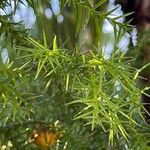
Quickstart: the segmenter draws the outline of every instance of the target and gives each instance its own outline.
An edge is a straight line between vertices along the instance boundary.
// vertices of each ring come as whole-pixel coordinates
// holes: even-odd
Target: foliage
[[[96,1],[70,0],[64,0],[60,1],[61,11],[64,17],[64,22],[60,24],[56,22],[56,15],[49,21],[39,9],[40,8],[44,9],[50,5],[49,1],[36,1],[28,0],[24,1],[18,0],[11,1],[3,0],[0,4],[0,6],[4,11],[7,5],[15,6],[14,11],[10,14],[0,16],[1,29],[0,31],[1,39],[0,37],[1,48],[8,48],[9,60],[3,62],[1,59],[0,78],[0,115],[1,119],[0,124],[0,129],[1,133],[0,140],[1,149],[56,149],[73,149],[71,150],[96,149],[147,149],[149,141],[149,126],[145,123],[142,113],[145,111],[139,100],[141,95],[148,87],[141,90],[137,82],[138,76],[142,69],[137,70],[130,65],[134,60],[126,56],[118,47],[119,40],[126,32],[130,31],[131,27],[128,22],[123,24],[116,20],[131,14],[122,15],[113,19],[109,16],[118,8],[116,8],[106,13],[107,0]],[[29,4],[25,7],[32,7],[37,18],[36,25],[31,29],[26,29],[22,22],[14,22],[13,17],[19,7],[20,2],[24,5]],[[105,18],[114,26],[114,49],[109,58],[105,58],[105,51],[102,45],[103,41],[103,35],[102,26]],[[84,37],[85,33],[89,30],[91,39],[89,44]]]

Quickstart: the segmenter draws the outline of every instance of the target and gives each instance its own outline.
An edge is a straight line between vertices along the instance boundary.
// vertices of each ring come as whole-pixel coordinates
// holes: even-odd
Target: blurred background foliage
[[[125,48],[119,45],[121,39],[131,31],[133,27],[129,25],[129,22],[121,23],[119,19],[121,19],[130,14],[115,16],[114,13],[118,10],[118,6],[111,9],[112,3],[106,0],[29,0],[0,0],[0,49],[1,51],[0,70],[0,144],[1,150],[15,150],[50,149],[59,150],[63,149],[74,150],[98,150],[113,149],[127,150],[129,149],[144,150],[148,149],[149,137],[149,126],[145,123],[142,113],[145,111],[139,100],[141,95],[148,87],[144,89],[139,88],[137,81],[140,70],[132,67],[133,58],[126,57]],[[106,22],[110,22],[113,33],[111,35],[105,32]],[[113,46],[106,47],[111,42]]]

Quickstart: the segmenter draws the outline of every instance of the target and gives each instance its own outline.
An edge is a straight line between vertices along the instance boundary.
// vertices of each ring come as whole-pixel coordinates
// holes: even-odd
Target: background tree
[[[126,56],[124,52],[119,49],[119,40],[125,33],[131,31],[130,21],[123,23],[118,22],[118,19],[126,16],[127,14],[111,18],[110,16],[117,8],[107,12],[106,9],[108,2],[107,0],[95,1],[90,0],[86,1],[80,0],[61,0],[56,3],[53,1],[13,0],[15,1],[1,0],[0,5],[2,13],[0,17],[0,36],[1,50],[0,85],[0,120],[0,145],[2,150],[7,149],[22,149],[26,150],[33,149],[71,149],[76,150],[91,149],[147,149],[149,141],[149,127],[144,120],[141,109],[145,110],[139,100],[140,95],[146,91],[148,87],[140,89],[137,82],[138,76],[142,69],[136,69],[131,66],[133,59]],[[114,47],[112,52],[109,57],[106,57],[103,45],[104,36],[102,28],[105,19],[111,23],[114,29]],[[16,22],[14,16],[21,9],[21,5],[33,11],[36,19],[35,24],[29,29],[24,22]],[[52,14],[47,18],[45,14],[47,11]],[[57,11],[53,10],[59,2],[59,7],[57,7]],[[12,8],[12,12],[8,13],[8,7]]]
[[[123,10],[125,14],[126,13],[134,12],[135,13],[130,16],[128,16],[127,15],[126,20],[130,20],[132,18],[131,24],[135,26],[136,26],[138,33],[138,44],[129,51],[130,55],[131,55],[135,54],[136,58],[134,65],[137,68],[139,68],[147,64],[149,64],[150,61],[150,48],[149,39],[150,21],[150,2],[145,0],[137,1],[139,0],[133,0],[131,3],[130,1],[116,0],[116,3],[121,4]],[[142,86],[146,87],[150,85],[150,69],[149,65],[147,67],[143,68],[142,72],[140,74],[140,82]],[[150,118],[149,116],[150,108],[150,98],[149,93],[150,95],[149,87],[142,96],[142,98],[143,104],[144,104],[147,111],[146,116],[145,114],[147,122],[149,122]]]

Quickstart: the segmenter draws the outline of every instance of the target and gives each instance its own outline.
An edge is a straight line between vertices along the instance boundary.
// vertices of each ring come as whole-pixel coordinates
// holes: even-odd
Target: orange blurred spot
[[[58,137],[56,133],[57,132],[51,131],[40,131],[36,133],[33,133],[31,137],[34,143],[42,148],[48,148],[46,147],[51,146],[57,143]]]
[[[58,137],[56,133],[52,132],[51,132],[47,134],[47,141],[49,145],[53,145],[56,144]]]

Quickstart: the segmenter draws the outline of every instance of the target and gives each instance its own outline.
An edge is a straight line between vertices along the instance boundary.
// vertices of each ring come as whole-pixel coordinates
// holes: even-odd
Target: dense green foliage
[[[128,22],[123,24],[116,20],[126,15],[113,18],[109,15],[114,12],[116,8],[109,12],[106,12],[107,0],[100,0],[95,2],[91,0],[60,0],[61,13],[64,17],[64,22],[58,23],[55,15],[50,20],[46,18],[44,13],[41,11],[50,6],[50,2],[46,0],[45,1],[39,0],[26,0],[28,5],[25,7],[32,7],[36,16],[36,22],[32,29],[26,29],[22,22],[14,23],[13,16],[19,8],[19,4],[26,1],[16,0],[13,1],[3,0],[0,3],[0,7],[5,11],[6,6],[10,5],[15,7],[12,14],[0,15],[0,38],[1,48],[7,48],[9,57],[9,60],[0,62],[0,143],[1,149],[28,150],[44,148],[31,141],[33,130],[42,131],[41,128],[51,133],[51,128],[55,129],[57,134],[62,134],[55,145],[48,143],[47,149],[62,150],[60,149],[75,150],[85,150],[126,149],[147,150],[150,137],[149,132],[149,127],[145,122],[142,115],[144,109],[140,101],[140,96],[148,87],[141,90],[137,82],[138,76],[142,69],[138,70],[130,66],[135,60],[126,56],[118,47],[119,40],[126,32],[130,31],[131,27]],[[114,26],[114,48],[109,58],[105,58],[105,50],[102,46],[103,40],[102,26],[105,18]],[[90,31],[89,37],[92,39],[88,42],[84,39],[84,35],[89,29]]]

